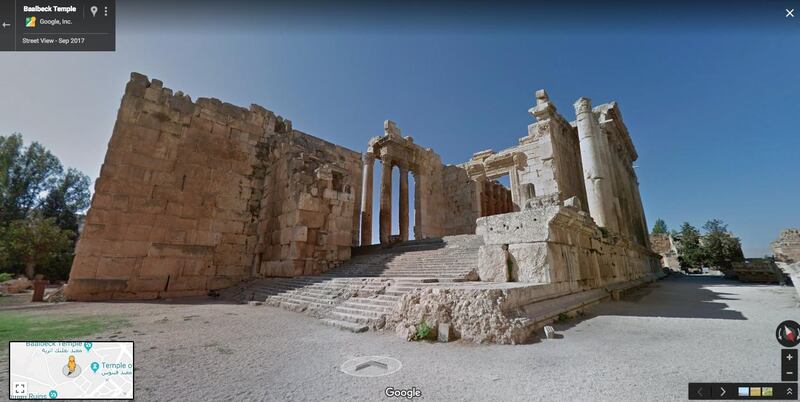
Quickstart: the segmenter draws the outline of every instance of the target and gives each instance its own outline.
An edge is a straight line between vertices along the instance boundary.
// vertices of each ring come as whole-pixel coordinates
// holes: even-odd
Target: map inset
[[[133,399],[134,342],[59,342],[10,342],[10,399]]]

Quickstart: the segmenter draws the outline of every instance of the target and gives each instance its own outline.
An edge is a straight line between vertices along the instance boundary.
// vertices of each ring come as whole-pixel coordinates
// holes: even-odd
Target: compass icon
[[[796,347],[800,342],[800,324],[791,320],[787,320],[779,324],[775,331],[776,338],[781,345],[785,347]]]

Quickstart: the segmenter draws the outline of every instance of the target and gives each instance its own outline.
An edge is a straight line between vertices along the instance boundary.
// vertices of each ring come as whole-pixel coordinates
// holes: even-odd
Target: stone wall
[[[790,228],[782,231],[778,239],[775,240],[771,245],[775,260],[779,262],[790,264],[800,262],[800,229],[796,228]]]
[[[229,286],[257,272],[280,275],[320,271],[349,257],[349,251],[342,250],[354,240],[353,200],[358,192],[359,154],[326,143],[292,129],[290,122],[255,104],[247,110],[215,99],[199,98],[195,103],[187,96],[164,87],[160,81],[134,73],[126,88],[77,249],[65,295],[72,300],[135,299],[197,295]]]
[[[470,234],[475,233],[475,222],[480,213],[477,203],[477,197],[479,197],[477,184],[472,180],[464,169],[460,167],[449,165],[442,168],[442,189],[441,193],[444,199],[442,234],[447,235]]]
[[[546,284],[566,284],[573,291],[587,290],[656,275],[660,273],[659,255],[626,239],[608,233],[597,226],[588,214],[578,208],[577,202],[565,207],[555,196],[537,198],[531,208],[518,212],[481,218],[477,222],[477,233],[483,236],[485,245],[481,249],[478,275],[483,281],[504,282],[509,281]]]
[[[650,234],[650,243],[653,251],[661,255],[661,265],[676,271],[680,270],[680,266],[677,249],[673,238],[668,234]]]
[[[291,276],[316,275],[326,271],[333,265],[349,259],[351,248],[358,240],[357,201],[360,197],[360,154],[297,131],[285,135],[269,137],[262,146],[264,171],[263,197],[259,215],[259,239],[256,257],[259,262],[259,273],[263,276]]]

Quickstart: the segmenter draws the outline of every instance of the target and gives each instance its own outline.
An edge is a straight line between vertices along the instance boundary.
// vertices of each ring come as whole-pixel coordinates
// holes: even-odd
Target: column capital
[[[365,163],[374,163],[375,157],[375,155],[367,152],[362,154],[362,161]]]
[[[585,97],[581,97],[575,102],[574,106],[576,115],[587,113],[591,113],[592,111],[591,99]]]

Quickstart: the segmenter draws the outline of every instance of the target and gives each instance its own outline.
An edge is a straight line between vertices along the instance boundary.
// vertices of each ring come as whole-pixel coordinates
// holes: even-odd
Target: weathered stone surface
[[[771,245],[775,261],[790,264],[800,262],[800,229],[796,228],[791,229],[786,229],[782,231],[778,239],[777,238]]]
[[[533,330],[531,323],[527,318],[504,312],[502,307],[509,302],[504,291],[499,289],[430,289],[417,290],[403,296],[400,303],[393,309],[386,321],[386,327],[394,329],[395,333],[410,340],[419,324],[423,322],[436,328],[441,323],[449,323],[455,337],[478,343],[490,343],[513,344],[521,343],[529,339]]]
[[[21,277],[9,280],[0,283],[0,292],[5,293],[19,293],[24,291],[33,287],[33,282],[25,277]]]
[[[653,251],[661,255],[661,265],[675,271],[680,270],[680,264],[678,260],[678,254],[674,239],[668,234],[651,234],[650,236],[651,246]]]
[[[454,339],[451,327],[449,323],[439,323],[437,330],[437,340],[440,342],[450,342]]]
[[[528,209],[519,212],[483,217],[478,219],[476,233],[483,236],[486,245],[495,245],[521,243],[543,242],[549,240],[549,231],[548,222],[557,213],[560,207],[554,206],[544,208]]]
[[[490,282],[507,282],[509,279],[509,274],[508,263],[509,263],[507,245],[490,245],[481,247],[479,254],[478,276],[481,281]]]
[[[114,298],[134,299],[199,294],[223,287],[254,275],[282,276],[318,274],[348,258],[350,253],[339,251],[358,242],[357,200],[360,196],[361,174],[360,154],[292,129],[292,123],[257,105],[245,109],[210,98],[201,98],[194,102],[181,92],[174,93],[160,82],[134,73],[126,89],[78,247],[66,293],[68,298],[79,300]],[[111,278],[120,282],[102,282]]]
[[[509,245],[510,260],[512,264],[513,279],[518,282],[539,283],[552,283],[551,267],[548,257],[548,245],[543,241],[538,243],[514,244]]]

